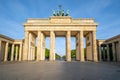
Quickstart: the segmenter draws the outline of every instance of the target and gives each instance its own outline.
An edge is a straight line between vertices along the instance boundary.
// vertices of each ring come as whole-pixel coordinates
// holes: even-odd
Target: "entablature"
[[[52,26],[57,25],[67,25],[65,26],[70,25],[74,26],[77,25],[93,25],[97,26],[99,24],[93,21],[95,20],[92,18],[72,18],[69,16],[52,16],[52,17],[45,19],[44,17],[43,19],[35,18],[31,19],[33,18],[27,19],[27,22],[23,24],[25,26],[36,25],[34,26],[39,25],[47,25],[49,26],[54,25]]]

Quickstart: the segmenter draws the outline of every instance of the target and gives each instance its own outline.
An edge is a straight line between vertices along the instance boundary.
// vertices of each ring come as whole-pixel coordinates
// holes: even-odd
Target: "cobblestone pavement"
[[[0,80],[120,80],[120,65],[116,63],[98,62],[100,63],[88,62],[84,62],[84,63],[72,61],[74,62],[71,62],[59,61],[51,62],[47,61],[43,62],[30,61],[32,62],[12,62],[0,63]]]

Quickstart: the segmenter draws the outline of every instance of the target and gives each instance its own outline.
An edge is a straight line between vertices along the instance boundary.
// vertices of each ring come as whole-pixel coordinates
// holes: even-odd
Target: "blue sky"
[[[95,18],[95,21],[99,23],[99,25],[97,28],[97,39],[107,39],[113,36],[120,34],[120,0],[0,0],[0,33],[15,39],[23,39],[24,37],[24,28],[22,24],[26,21],[27,18],[48,18],[52,15],[52,11],[53,9],[56,10],[58,9],[58,5],[62,5],[64,10],[65,10],[69,9],[70,13],[70,16],[74,18]],[[61,55],[65,54],[65,38],[56,38],[56,52],[60,54]],[[74,45],[75,39],[73,38],[71,39],[72,43],[72,47],[70,48],[75,48],[75,43]],[[47,38],[46,43],[47,43],[46,47],[49,48],[49,38]]]

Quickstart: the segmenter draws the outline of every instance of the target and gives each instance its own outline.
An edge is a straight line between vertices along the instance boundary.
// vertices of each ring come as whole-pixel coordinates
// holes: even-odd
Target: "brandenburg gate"
[[[71,37],[75,37],[76,39],[76,60],[83,62],[85,61],[84,54],[84,38],[86,38],[86,60],[94,61],[97,62],[98,60],[97,56],[96,41],[96,28],[98,24],[99,23],[94,22],[94,19],[92,18],[87,18],[79,19],[73,18],[67,15],[65,16],[60,16],[54,15],[49,18],[45,19],[27,19],[27,22],[24,23],[25,32],[25,36],[23,50],[23,60],[35,60],[35,52],[36,38],[37,40],[37,46],[36,59],[37,61],[41,60],[45,60],[45,41],[46,37],[50,37],[50,55],[49,59],[50,61],[54,61],[55,59],[55,37],[66,37],[66,61],[71,61]]]

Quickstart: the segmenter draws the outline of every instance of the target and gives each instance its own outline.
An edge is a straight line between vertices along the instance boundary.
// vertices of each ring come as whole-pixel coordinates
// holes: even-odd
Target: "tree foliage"
[[[56,59],[60,59],[62,57],[56,53]]]
[[[74,50],[71,50],[71,58],[76,58],[76,49],[72,49]],[[86,48],[84,48],[84,56],[86,59]],[[66,56],[65,54],[64,56],[61,57],[65,59],[66,57]]]
[[[48,59],[49,58],[50,50],[46,48],[45,51],[45,57]],[[55,54],[56,59],[58,59],[62,57],[56,53]]]
[[[71,58],[75,58],[76,56],[76,50],[71,50]]]
[[[46,48],[45,51],[45,57],[48,58],[49,58],[50,50]]]

